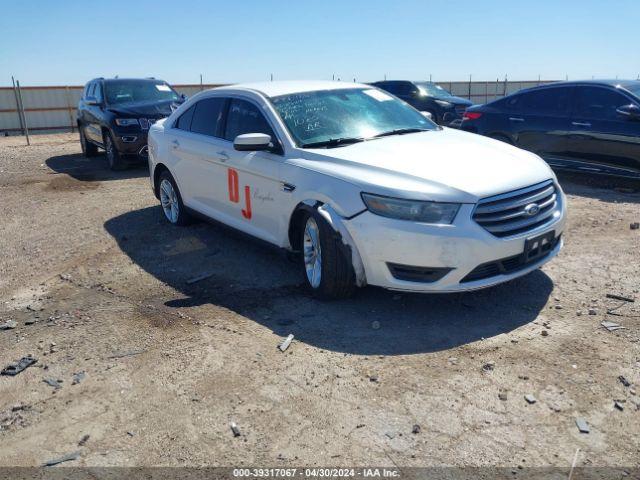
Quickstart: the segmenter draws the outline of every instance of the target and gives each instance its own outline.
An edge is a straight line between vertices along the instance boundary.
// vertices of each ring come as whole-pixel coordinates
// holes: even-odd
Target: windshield
[[[275,108],[298,145],[303,147],[308,145],[345,139],[367,139],[399,130],[398,134],[411,131],[434,130],[439,127],[417,111],[403,102],[377,89],[353,89],[346,89],[306,92],[279,96],[271,99]]]
[[[415,82],[422,94],[427,96],[438,97],[449,97],[454,96],[450,92],[438,85],[434,83],[430,82]]]
[[[117,80],[105,82],[105,93],[106,103],[110,105],[139,102],[164,101],[177,101],[180,97],[169,85],[161,81],[156,82],[147,80]]]

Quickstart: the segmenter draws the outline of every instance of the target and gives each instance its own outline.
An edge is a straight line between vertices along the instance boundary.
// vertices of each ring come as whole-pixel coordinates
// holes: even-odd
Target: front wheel
[[[349,298],[355,291],[355,275],[351,260],[350,250],[342,241],[341,237],[317,211],[307,213],[300,230],[302,251],[301,260],[305,283],[312,293],[320,298],[328,299]]]
[[[97,146],[87,140],[83,125],[78,124],[78,128],[82,153],[87,157],[92,157],[97,155],[98,151]]]
[[[107,159],[111,170],[122,170],[126,165],[114,142],[112,137],[109,132],[104,132],[104,142]]]

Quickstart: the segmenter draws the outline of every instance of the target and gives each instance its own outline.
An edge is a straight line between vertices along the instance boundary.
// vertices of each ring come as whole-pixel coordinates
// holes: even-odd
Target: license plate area
[[[533,262],[549,253],[552,250],[555,238],[555,231],[549,231],[544,234],[528,239],[525,242],[523,257],[524,263],[528,263]]]

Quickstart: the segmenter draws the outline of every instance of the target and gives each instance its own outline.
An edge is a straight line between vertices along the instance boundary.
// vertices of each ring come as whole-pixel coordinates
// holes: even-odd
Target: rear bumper
[[[517,236],[501,238],[492,235],[472,219],[473,205],[463,204],[453,225],[430,225],[385,218],[366,212],[344,223],[353,240],[363,262],[367,283],[389,289],[420,292],[456,292],[480,289],[508,281],[526,274],[540,267],[558,254],[563,244],[562,235],[565,225],[565,201],[557,218],[551,223]],[[523,253],[526,240],[550,232],[554,231],[554,241],[546,253],[529,262],[514,262]],[[436,272],[421,281],[410,281],[399,278],[394,265],[406,266]],[[496,262],[500,267],[496,270],[487,270],[490,274],[477,276],[478,267]],[[510,268],[501,268],[504,262]]]

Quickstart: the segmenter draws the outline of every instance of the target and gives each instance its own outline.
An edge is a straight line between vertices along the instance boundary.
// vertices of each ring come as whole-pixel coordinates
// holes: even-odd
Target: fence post
[[[30,145],[30,141],[28,128],[24,111],[23,103],[21,93],[19,81],[16,80],[17,94],[19,101],[19,108],[20,114],[22,118],[22,122],[24,127],[24,134],[26,138],[27,144],[28,145]]]
[[[469,77],[468,90],[468,98],[470,101],[471,97],[471,82],[472,76],[470,73]]]
[[[72,111],[72,107],[70,91],[69,86],[65,86],[67,100],[67,104],[70,122],[71,133],[74,133],[74,126],[75,124]]]
[[[20,109],[20,105],[14,77],[12,75],[12,81],[15,99],[16,105],[16,112],[18,116],[19,120],[20,130],[21,130],[23,135],[25,134],[24,131],[24,126]]]

